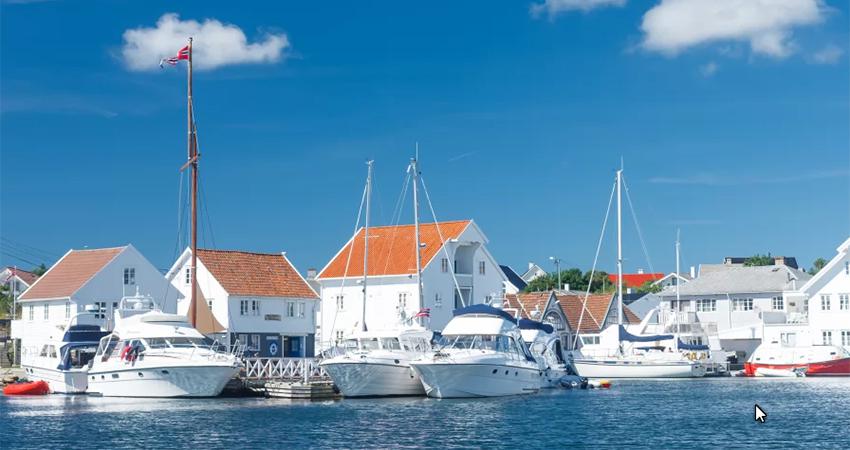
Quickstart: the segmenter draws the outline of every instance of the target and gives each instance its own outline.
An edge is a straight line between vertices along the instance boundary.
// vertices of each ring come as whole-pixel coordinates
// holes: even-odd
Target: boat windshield
[[[147,348],[153,349],[176,348],[208,348],[212,345],[208,338],[184,337],[169,337],[167,338],[148,338],[144,340],[146,344]]]
[[[377,338],[365,338],[359,340],[359,350],[375,350],[379,348],[379,343]]]
[[[467,349],[488,350],[500,352],[516,352],[516,342],[508,336],[502,335],[460,335],[458,336],[445,336],[445,348],[462,349]]]
[[[381,347],[385,350],[401,350],[402,348],[400,343],[397,338],[381,338]]]

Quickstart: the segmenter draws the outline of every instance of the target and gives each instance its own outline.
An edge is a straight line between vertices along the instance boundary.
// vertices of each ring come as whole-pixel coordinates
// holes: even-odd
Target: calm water
[[[850,448],[850,379],[808,379],[717,379],[666,381],[618,381],[610,390],[552,391],[537,395],[494,399],[462,400],[436,400],[421,398],[352,400],[312,403],[267,399],[150,400],[52,396],[37,398],[0,397],[0,448],[229,448],[353,448],[430,447],[440,448],[499,447],[551,448],[580,447],[613,447],[694,448],[743,447],[776,448],[799,447]],[[754,422],[753,403],[758,403],[769,413],[765,425]]]

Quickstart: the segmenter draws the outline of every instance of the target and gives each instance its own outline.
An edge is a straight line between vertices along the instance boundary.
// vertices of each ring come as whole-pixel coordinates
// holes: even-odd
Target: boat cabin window
[[[92,346],[79,347],[71,348],[69,352],[69,360],[71,368],[81,368],[87,366],[91,360],[93,360],[95,355],[96,347],[92,345]]]
[[[359,346],[360,350],[375,350],[379,348],[379,344],[377,338],[373,338],[369,339],[359,339]]]
[[[144,342],[148,348],[152,349],[175,348],[180,348],[209,347],[211,344],[208,339],[204,338],[186,337],[169,337],[167,338],[148,338],[144,340]]]
[[[56,358],[57,356],[56,349],[54,345],[44,345],[42,348],[39,356],[44,357]]]
[[[403,339],[401,343],[406,350],[420,352],[424,352],[429,350],[430,348],[429,342],[425,339],[421,338],[412,337]]]
[[[515,340],[507,336],[501,335],[461,335],[453,338],[449,336],[447,340],[451,348],[464,349],[490,350],[492,351],[512,353],[520,353]]]
[[[401,344],[397,338],[381,338],[381,347],[385,350],[401,350]]]
[[[111,335],[102,339],[98,351],[98,355],[102,355],[102,361],[107,361],[111,357],[113,353],[116,353],[120,351],[117,345],[120,339],[117,335]]]

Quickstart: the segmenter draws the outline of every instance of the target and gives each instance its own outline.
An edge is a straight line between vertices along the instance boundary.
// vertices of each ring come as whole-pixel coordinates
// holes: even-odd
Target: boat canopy
[[[483,304],[475,304],[454,310],[453,315],[456,317],[467,315],[490,315],[500,317],[516,324],[517,320],[508,312],[502,309]]]
[[[709,350],[709,346],[700,344],[689,344],[685,343],[678,338],[678,348],[681,350],[689,350],[694,351],[705,350]]]
[[[619,341],[640,342],[651,342],[674,339],[674,335],[634,335],[628,332],[623,325],[619,325]]]
[[[521,318],[523,319],[519,319],[518,324],[519,328],[523,330],[539,330],[544,332],[550,334],[554,332],[554,327],[551,325],[529,319]]]
[[[82,342],[92,342],[97,343],[103,337],[111,333],[107,331],[102,331],[100,327],[96,325],[82,325],[79,324],[75,325],[71,325],[63,336],[63,342],[69,342],[73,343]]]

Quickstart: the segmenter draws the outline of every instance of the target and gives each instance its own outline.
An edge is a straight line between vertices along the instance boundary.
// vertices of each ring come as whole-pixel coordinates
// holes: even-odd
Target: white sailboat
[[[706,372],[706,365],[700,361],[691,359],[677,349],[678,338],[671,334],[653,335],[636,335],[627,331],[623,322],[622,213],[622,168],[617,171],[616,182],[617,206],[617,267],[618,273],[617,296],[617,323],[609,326],[599,334],[599,344],[586,345],[572,353],[573,366],[578,375],[589,378],[680,378],[703,377]],[[672,346],[664,345],[665,341],[673,342]]]
[[[430,350],[433,333],[421,326],[416,326],[411,321],[397,329],[369,331],[366,322],[366,312],[368,277],[368,242],[373,162],[369,161],[365,195],[366,213],[364,229],[363,294],[363,302],[359,332],[345,340],[347,349],[343,354],[323,361],[320,365],[330,376],[344,397],[356,397],[409,396],[424,395],[425,391],[418,375],[410,368],[410,362]],[[421,242],[419,234],[418,195],[417,191],[418,177],[417,159],[413,158],[409,167],[413,177],[413,185],[415,232],[415,243]],[[421,247],[416,244],[416,273],[419,295],[420,313],[422,310],[421,255]]]

